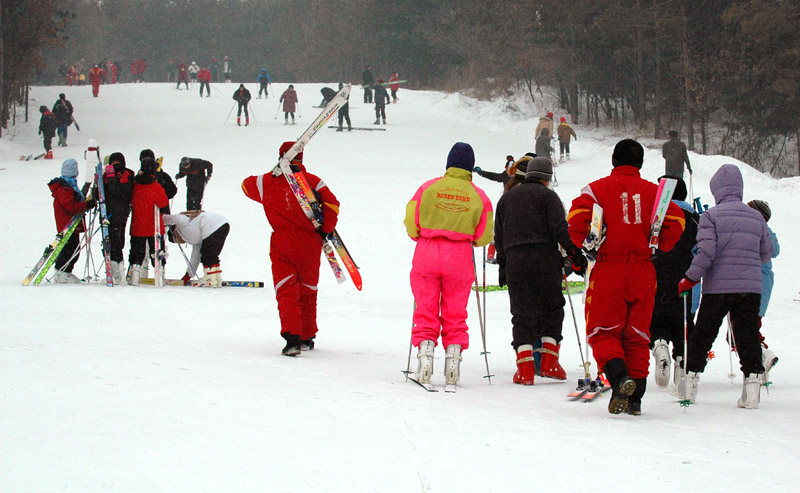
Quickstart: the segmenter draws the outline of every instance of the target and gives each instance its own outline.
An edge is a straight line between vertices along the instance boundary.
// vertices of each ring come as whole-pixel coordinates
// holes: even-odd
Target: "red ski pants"
[[[647,377],[649,372],[649,360],[650,326],[656,290],[656,281],[655,270],[651,262],[637,259],[626,259],[615,261],[598,261],[594,266],[587,291],[585,308],[588,342],[592,349],[598,368],[602,369],[609,360],[621,357],[626,363],[630,377],[635,379]]]
[[[281,334],[290,334],[300,336],[304,341],[315,337],[318,331],[316,318],[317,296],[321,250],[321,242],[318,237],[312,236],[299,247],[292,247],[293,241],[288,241],[275,232],[271,239],[270,257],[272,264],[273,280],[281,325]]]

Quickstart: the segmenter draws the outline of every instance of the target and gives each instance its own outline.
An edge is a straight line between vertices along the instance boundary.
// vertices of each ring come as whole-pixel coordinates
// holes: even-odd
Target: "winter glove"
[[[500,264],[499,269],[499,273],[498,284],[501,288],[502,287],[507,285],[506,278],[506,273],[505,264]]]
[[[105,173],[106,177],[111,178],[115,177],[116,175],[116,171],[114,167],[115,166],[108,164],[105,168]]]
[[[475,172],[480,173],[481,173],[482,169],[479,167],[475,167],[473,168]]]
[[[179,174],[178,172],[175,176],[176,181],[177,180],[181,178],[180,172]]]
[[[698,281],[693,281],[688,278],[684,277],[678,284],[678,289],[680,296],[685,296],[690,293],[690,292],[695,285],[698,284]]]
[[[205,184],[208,184],[211,179],[212,176],[210,175],[208,175],[205,180]]]

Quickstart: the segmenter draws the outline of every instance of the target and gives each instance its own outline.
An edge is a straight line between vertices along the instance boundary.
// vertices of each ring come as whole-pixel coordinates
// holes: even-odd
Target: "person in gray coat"
[[[684,173],[684,164],[691,175],[692,169],[690,164],[686,144],[680,141],[677,130],[669,130],[669,140],[664,143],[662,147],[662,156],[665,160],[665,175],[683,179]]]
[[[725,164],[715,173],[709,184],[717,205],[701,215],[697,235],[697,254],[679,284],[679,293],[684,294],[702,279],[702,297],[695,328],[689,339],[686,366],[687,374],[682,396],[693,402],[696,396],[698,375],[704,371],[709,353],[724,318],[729,314],[735,343],[740,360],[741,370],[745,377],[742,396],[738,407],[757,408],[760,394],[761,376],[764,372],[758,326],[762,286],[761,265],[771,259],[773,248],[766,222],[760,213],[743,203],[743,179],[740,171],[735,165]]]

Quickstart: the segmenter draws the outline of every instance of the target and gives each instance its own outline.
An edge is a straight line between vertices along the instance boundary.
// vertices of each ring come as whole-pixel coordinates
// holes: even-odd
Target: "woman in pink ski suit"
[[[471,284],[475,280],[473,246],[486,246],[492,239],[493,220],[491,203],[486,194],[471,182],[474,163],[474,152],[469,144],[459,142],[453,146],[448,156],[445,176],[427,181],[421,186],[407,205],[405,223],[409,236],[417,242],[410,279],[416,306],[413,319],[412,344],[420,348],[420,354],[430,352],[430,363],[432,367],[432,352],[440,335],[449,359],[452,345],[459,345],[456,356],[460,362],[460,350],[468,348],[467,306]]]

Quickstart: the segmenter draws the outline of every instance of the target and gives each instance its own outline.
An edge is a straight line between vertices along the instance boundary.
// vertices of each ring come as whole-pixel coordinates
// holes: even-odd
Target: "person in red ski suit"
[[[585,312],[587,337],[599,369],[604,372],[612,387],[612,395],[608,409],[611,414],[626,412],[636,415],[641,414],[641,399],[645,391],[649,367],[650,325],[656,290],[656,275],[649,246],[650,228],[650,215],[655,204],[658,186],[640,177],[639,171],[643,162],[644,148],[633,139],[625,139],[616,144],[612,157],[613,170],[609,176],[593,182],[582,189],[580,196],[573,200],[568,219],[571,241],[580,248],[590,231],[593,206],[597,202],[603,209],[603,223],[606,229],[604,241],[596,252],[596,262],[591,272],[586,294]],[[678,206],[670,202],[661,230],[659,249],[668,252],[679,239],[684,228],[684,216]]]
[[[189,80],[188,67],[182,59],[177,66],[177,75],[176,79],[177,79],[176,89],[179,89],[182,81],[185,84],[187,91],[189,87],[188,84]]]
[[[210,83],[212,75],[209,69],[204,65],[197,75],[198,80],[200,83],[200,98],[203,94],[203,88],[205,85],[206,92],[207,97],[210,97]]]
[[[163,187],[158,182],[155,175],[157,168],[156,160],[146,156],[141,162],[141,168],[134,180],[131,202],[131,215],[129,264],[131,268],[131,273],[129,283],[134,286],[138,285],[141,271],[141,266],[145,260],[145,250],[148,245],[150,252],[155,252],[155,228],[154,205],[161,209],[161,214],[168,211],[169,201]],[[164,225],[162,220],[159,234],[164,235]]]
[[[98,97],[99,93],[99,90],[103,73],[102,69],[96,63],[93,68],[90,70],[88,75],[90,79],[92,87],[92,91],[93,97]]]
[[[393,103],[397,103],[398,99],[397,97],[397,93],[399,89],[399,78],[397,73],[393,73],[389,80],[389,85],[391,93],[392,101]]]
[[[303,155],[301,151],[290,163],[295,174],[303,173],[311,189],[315,191],[323,213],[322,226],[318,232],[304,213],[284,176],[271,172],[246,178],[242,184],[243,193],[249,198],[262,204],[267,218],[273,230],[270,241],[270,255],[273,279],[281,324],[281,335],[287,342],[281,353],[287,356],[296,356],[303,350],[314,349],[314,339],[318,331],[316,316],[317,288],[323,242],[320,233],[331,233],[335,229],[338,218],[339,202],[323,181],[315,175],[306,172],[302,163]],[[296,142],[289,141],[282,144],[279,151],[281,158]]]

